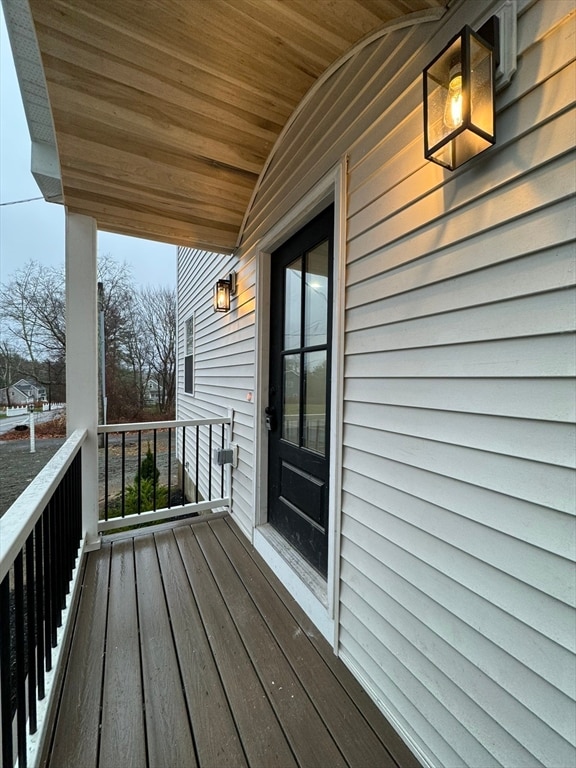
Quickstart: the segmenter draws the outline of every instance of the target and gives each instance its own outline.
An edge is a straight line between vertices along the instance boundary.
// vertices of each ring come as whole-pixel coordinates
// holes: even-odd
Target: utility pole
[[[29,420],[29,426],[30,448],[30,453],[35,453],[35,430],[34,407],[34,401],[30,399],[28,400]]]
[[[52,404],[51,383],[52,385],[51,378],[51,362],[49,359],[47,364],[48,366],[48,406],[49,404],[48,410],[51,411]]]
[[[99,322],[99,340],[100,362],[100,392],[101,424],[107,424],[107,407],[106,384],[105,351],[104,297],[103,282],[98,282],[98,300]]]

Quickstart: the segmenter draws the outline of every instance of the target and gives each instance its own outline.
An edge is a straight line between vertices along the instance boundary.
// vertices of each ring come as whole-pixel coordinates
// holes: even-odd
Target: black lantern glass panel
[[[230,310],[231,296],[236,293],[236,274],[234,271],[229,274],[228,279],[221,279],[216,282],[214,289],[214,310],[220,312],[227,312]]]
[[[218,312],[228,312],[230,308],[230,302],[231,288],[230,281],[222,279],[217,281],[214,290],[214,310]]]
[[[453,170],[495,143],[494,106],[494,62],[492,45],[466,26],[434,60],[424,71],[423,77],[424,93],[424,116],[425,158]]]

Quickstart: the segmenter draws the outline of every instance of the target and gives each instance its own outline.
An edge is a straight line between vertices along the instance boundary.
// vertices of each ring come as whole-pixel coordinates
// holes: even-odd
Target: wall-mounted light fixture
[[[499,18],[493,15],[477,33],[467,25],[425,69],[423,74],[425,158],[451,170],[455,169],[495,143],[495,74],[499,53]]]
[[[230,297],[236,293],[236,274],[234,271],[229,274],[228,279],[221,279],[216,282],[214,290],[214,310],[218,312],[228,312],[230,308]]]

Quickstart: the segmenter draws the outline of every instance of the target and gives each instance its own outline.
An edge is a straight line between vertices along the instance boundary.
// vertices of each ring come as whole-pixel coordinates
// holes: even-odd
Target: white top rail
[[[97,429],[99,434],[108,433],[127,432],[131,432],[156,429],[162,429],[180,427],[198,426],[211,425],[227,425],[232,423],[232,416],[227,416],[202,419],[175,420],[169,421],[148,422],[125,424],[115,424],[99,425]]]
[[[0,582],[2,581],[27,539],[73,460],[78,453],[87,435],[87,429],[77,429],[68,439],[0,519]]]

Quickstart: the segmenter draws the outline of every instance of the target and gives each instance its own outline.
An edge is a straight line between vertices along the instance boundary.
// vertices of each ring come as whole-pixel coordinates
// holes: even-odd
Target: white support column
[[[67,429],[69,436],[76,428],[88,429],[88,436],[82,448],[82,508],[83,529],[88,549],[98,546],[98,460],[97,437],[98,414],[97,301],[97,236],[96,221],[90,217],[66,212],[66,379]]]

